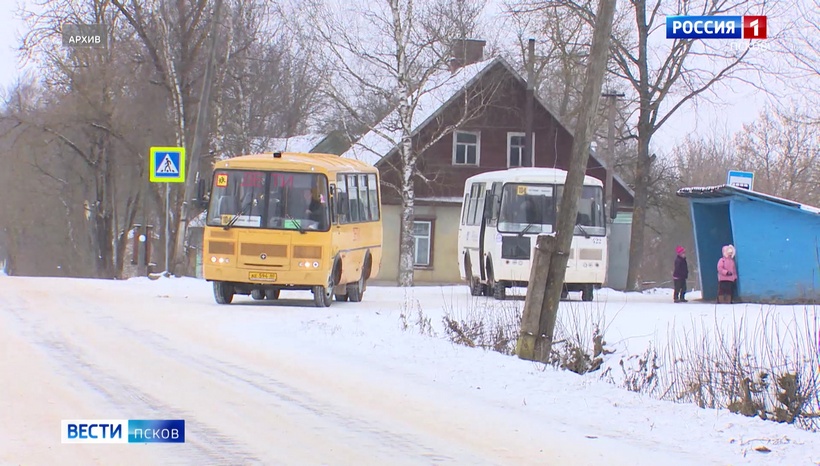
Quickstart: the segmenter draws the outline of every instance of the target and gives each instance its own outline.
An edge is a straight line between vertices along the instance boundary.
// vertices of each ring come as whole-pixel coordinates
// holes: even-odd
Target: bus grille
[[[580,260],[591,260],[598,261],[602,260],[602,249],[580,249]]]
[[[321,259],[322,249],[320,246],[293,246],[293,257],[301,259]]]
[[[210,254],[233,255],[234,253],[234,243],[230,242],[216,241],[208,241],[208,251]]]
[[[242,243],[240,247],[241,254],[247,256],[259,256],[263,254],[269,257],[287,257],[287,245],[276,245],[252,243]]]
[[[504,236],[502,239],[502,259],[529,259],[531,246],[530,237],[524,236],[521,237],[517,236]]]

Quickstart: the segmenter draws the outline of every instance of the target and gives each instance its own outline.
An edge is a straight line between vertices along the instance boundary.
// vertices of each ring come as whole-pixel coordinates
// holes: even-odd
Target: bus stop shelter
[[[736,294],[741,301],[768,303],[820,303],[820,209],[792,201],[734,186],[721,185],[710,187],[689,187],[678,190],[676,195],[689,199],[694,235],[696,253],[700,271],[700,284],[704,300],[715,300],[717,295],[717,263],[724,245],[733,244],[737,252],[736,261],[738,272]]]

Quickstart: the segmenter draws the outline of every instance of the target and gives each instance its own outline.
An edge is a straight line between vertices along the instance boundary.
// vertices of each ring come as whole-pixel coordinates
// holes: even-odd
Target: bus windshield
[[[323,174],[306,173],[230,170],[215,170],[212,192],[207,217],[207,226],[229,226],[259,228],[328,231],[329,225],[327,178]]]
[[[555,221],[555,207],[554,186],[548,185],[506,184],[503,189],[498,226],[499,232],[552,233]]]
[[[553,233],[565,186],[560,185],[506,184],[503,190],[498,226],[498,232],[510,232],[531,234],[546,233]],[[595,236],[606,236],[603,206],[603,188],[594,186],[583,186],[581,196],[579,200],[575,226],[574,235]]]
[[[605,215],[603,207],[603,188],[595,186],[583,186],[580,199],[579,198],[574,235],[595,236],[606,236],[605,219]],[[557,197],[559,200],[557,206],[560,207],[560,200],[564,190],[564,186],[557,186]]]

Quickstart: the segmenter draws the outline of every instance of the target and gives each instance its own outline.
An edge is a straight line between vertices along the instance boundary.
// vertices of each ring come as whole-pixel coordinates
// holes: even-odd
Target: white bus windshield
[[[546,185],[506,184],[503,189],[498,225],[498,230],[502,232],[551,233],[555,222],[555,190],[553,185]]]
[[[498,232],[535,234],[542,233],[553,233],[564,188],[558,185],[512,184],[506,184],[503,190],[498,225]],[[589,186],[584,186],[579,201],[574,234],[586,236],[602,236],[606,235],[603,206],[603,191],[601,187]]]

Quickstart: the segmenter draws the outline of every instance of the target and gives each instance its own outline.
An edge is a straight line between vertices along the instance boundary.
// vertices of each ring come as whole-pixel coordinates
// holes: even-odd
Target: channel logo
[[[666,21],[666,39],[767,39],[767,16],[667,16]]]
[[[120,443],[185,443],[185,420],[83,420],[61,420],[61,443],[101,443],[105,444]]]

